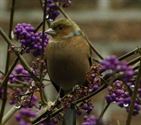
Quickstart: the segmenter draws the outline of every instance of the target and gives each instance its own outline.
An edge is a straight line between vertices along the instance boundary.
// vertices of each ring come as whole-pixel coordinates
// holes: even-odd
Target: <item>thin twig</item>
[[[107,88],[107,84],[103,84],[99,87],[100,88],[86,96],[83,97],[77,100],[72,102],[73,105],[74,103],[74,105],[79,103],[90,98],[95,95],[98,94],[98,93],[106,88]]]
[[[61,107],[61,108],[50,114],[48,114],[50,113],[46,114],[46,117],[41,119],[40,121],[36,122],[35,122],[31,125],[38,125],[46,120],[51,117],[53,117],[60,112],[63,111],[63,107]]]
[[[12,39],[11,33],[13,28],[13,24],[15,9],[15,0],[12,0],[11,8],[10,15],[10,19],[9,23],[10,21],[9,26],[9,38]],[[9,66],[10,53],[9,52],[9,44],[7,45],[7,49],[6,62],[5,73],[8,72]]]
[[[133,67],[134,71],[138,69],[139,67],[139,65],[135,65],[137,66]]]
[[[46,26],[45,28],[46,20],[46,13],[47,1],[46,0],[44,1],[43,14],[43,20],[42,33],[42,55],[41,59],[43,60],[44,56],[44,49],[45,35],[45,30]],[[46,104],[47,99],[46,98],[44,90],[44,89],[42,86],[38,89],[40,89],[40,93],[42,102],[44,104]],[[40,74],[40,83],[42,83],[43,75],[43,63],[41,63]]]
[[[4,89],[2,102],[0,114],[0,124],[1,124],[4,113],[7,99],[7,83],[9,79],[9,76],[13,70],[17,63],[19,59],[17,58],[14,62],[10,69],[6,74],[2,82],[2,85]]]
[[[42,22],[36,27],[35,31],[36,33],[43,24],[43,22]]]
[[[137,48],[131,51],[132,52],[126,53],[126,54],[119,57],[119,60],[122,60],[131,56],[137,53],[137,52],[139,48]]]
[[[43,20],[42,33],[42,60],[44,56],[44,49],[45,35],[45,30],[46,26],[45,28],[46,16],[46,11],[47,1],[45,0],[44,6],[43,10],[44,8],[43,13]],[[42,63],[41,65],[41,73],[40,78],[42,79],[43,65]]]
[[[44,78],[46,79],[44,79],[43,77],[43,81],[52,81],[49,79]]]
[[[2,103],[0,111],[0,124],[1,124],[5,109],[7,98],[7,84],[9,76],[16,64],[17,64],[18,60],[15,61],[13,65],[13,67],[11,67],[11,68],[8,72],[9,66],[9,59],[10,55],[9,50],[9,45],[8,43],[7,48],[6,62],[5,71],[6,75],[2,83],[3,92],[2,99],[3,97],[2,102]],[[9,37],[11,40],[12,36],[11,38],[11,33],[13,26],[14,13],[15,7],[15,0],[12,0],[11,10],[10,13],[11,11],[10,16],[9,31]]]
[[[11,11],[10,15],[10,19],[9,23],[10,21],[9,26],[9,38],[12,39],[12,35],[11,34],[13,27],[14,18],[15,10],[15,5],[16,1],[15,3],[16,0],[12,0],[11,9],[10,13]]]
[[[0,73],[3,75],[4,75],[4,71],[3,73],[0,69]]]
[[[141,78],[140,76],[141,72],[141,59],[140,61],[140,65],[139,69],[135,83],[135,87],[131,98],[131,104],[130,104],[128,116],[126,121],[126,125],[130,125],[131,123],[133,113],[134,109],[134,104],[136,100],[137,95],[139,86],[140,86],[140,82]]]
[[[97,121],[97,125],[99,125],[99,124],[105,113],[109,107],[111,103],[107,103],[103,110],[102,111]]]
[[[16,110],[18,110],[20,109],[15,106],[13,106],[4,116],[2,120],[2,125],[5,125],[7,122],[11,117],[12,116],[18,111]]]
[[[28,87],[30,87],[26,84],[20,83],[22,84],[8,84],[8,87],[11,88],[19,88]]]
[[[50,111],[53,111],[60,103],[60,101],[56,101],[52,107],[51,105],[51,109],[46,111],[32,121],[33,124],[38,122],[39,121],[43,118],[45,117],[49,117],[52,112]]]
[[[133,65],[140,61],[140,57],[141,59],[140,55],[139,57],[137,57],[132,60],[128,62],[128,65]]]

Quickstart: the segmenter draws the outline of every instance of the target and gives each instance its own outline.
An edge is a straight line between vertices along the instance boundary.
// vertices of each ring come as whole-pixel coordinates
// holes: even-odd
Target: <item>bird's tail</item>
[[[76,125],[76,110],[74,105],[71,106],[71,107],[66,110],[64,114],[63,125]]]

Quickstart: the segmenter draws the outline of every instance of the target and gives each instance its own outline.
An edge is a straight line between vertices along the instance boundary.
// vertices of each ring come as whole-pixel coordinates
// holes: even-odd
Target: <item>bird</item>
[[[45,31],[52,36],[52,42],[49,42],[45,50],[45,52],[44,57],[47,63],[47,66],[48,74],[51,80],[54,84],[56,86],[60,88],[61,88],[65,94],[71,91],[75,85],[81,85],[85,84],[86,80],[86,74],[90,67],[92,63],[91,58],[91,50],[89,45],[84,37],[82,36],[81,31],[79,27],[74,21],[70,21],[69,19],[64,19],[64,18],[53,22],[50,27],[48,31]],[[74,116],[70,114],[74,114],[74,110],[68,110],[68,113],[65,113],[65,116],[69,117],[74,117]],[[71,124],[71,122],[67,123],[68,121],[69,120],[65,121],[63,125],[76,125],[72,122]]]
[[[47,68],[50,79],[55,83],[55,85],[59,86],[62,90],[66,91],[70,91],[76,84],[83,84],[85,81],[85,77],[86,73],[90,67],[91,63],[91,52],[90,47],[87,42],[86,40],[81,34],[80,28],[73,22],[68,20],[69,19],[60,19],[52,24],[50,28],[52,29],[51,32],[49,32],[52,34],[53,39],[52,42],[50,42],[45,50],[45,58],[47,61]],[[52,33],[52,31],[56,33]]]

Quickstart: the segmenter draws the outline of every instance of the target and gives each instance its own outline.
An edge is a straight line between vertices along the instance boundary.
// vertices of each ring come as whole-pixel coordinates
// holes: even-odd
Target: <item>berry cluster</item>
[[[44,37],[43,39],[43,34],[40,32],[35,32],[35,31],[34,27],[30,24],[24,23],[20,23],[16,25],[14,30],[14,34],[17,40],[19,40],[21,44],[21,46],[27,53],[31,53],[35,56],[39,56],[39,55],[43,54],[43,49],[47,46],[48,42],[49,38],[48,40],[48,36],[45,32]]]
[[[100,76],[101,76],[100,72],[101,66],[99,65],[92,65],[90,69],[87,73],[86,75],[86,79],[88,82],[87,87],[88,85],[89,91],[90,92],[92,92],[97,90],[101,85],[101,80]]]
[[[122,76],[122,80],[126,82],[131,82],[135,73],[132,67],[127,64],[128,63],[124,61],[120,61],[116,56],[110,56],[101,61],[101,72],[104,72],[112,74],[117,73],[121,76]]]
[[[45,76],[47,72],[46,62],[41,58],[36,58],[38,59],[33,60],[31,64],[32,69],[34,69],[34,74],[37,74],[35,75],[40,77],[41,73],[43,77],[44,76]]]
[[[84,116],[84,120],[82,124],[80,125],[96,125],[97,123],[97,118],[93,115],[89,115],[91,116]]]
[[[10,94],[9,99],[10,99],[9,102],[11,105],[18,105],[24,107],[29,107],[30,108],[37,105],[38,100],[37,96],[33,95],[34,91],[34,90],[23,87],[23,89],[21,88],[13,88],[10,90],[9,91]]]
[[[18,121],[19,125],[31,125],[31,120],[30,122],[31,118],[35,118],[37,114],[30,108],[22,108],[16,116],[16,120]]]
[[[127,62],[119,61],[117,57],[113,56],[110,56],[102,61],[101,64],[102,65],[101,72],[106,72],[108,75],[108,73],[113,74],[113,78],[114,76],[114,74],[118,74],[120,77],[115,80],[113,84],[108,87],[108,93],[106,97],[107,102],[109,103],[113,102],[117,104],[121,107],[127,108],[125,109],[128,111],[129,111],[129,107],[131,102],[131,94],[129,90],[134,90],[135,84],[135,82],[134,77],[135,73],[132,67],[127,64]],[[137,99],[136,99],[134,108],[133,115],[135,115],[139,113],[141,106],[140,101]],[[137,91],[140,92],[140,89]],[[140,95],[139,92],[138,95]]]
[[[119,105],[117,106],[119,106],[126,109],[128,113],[129,109],[129,108],[131,101],[131,97],[130,93],[129,93],[127,88],[123,82],[123,81],[116,80],[113,84],[114,85],[109,86],[108,89],[108,95],[106,97],[107,102],[109,103],[113,102],[117,104]],[[137,98],[134,104],[134,108],[133,115],[135,115],[139,113],[141,106],[140,102]]]
[[[71,0],[47,0],[47,9],[46,7],[47,19],[51,21],[52,21],[56,19],[56,16],[57,18],[60,13],[58,7],[59,6],[66,7],[70,6],[71,2]]]
[[[28,70],[27,72],[21,64],[18,64],[14,69],[10,75],[9,77],[9,81],[11,84],[14,83],[20,83],[24,82],[24,83],[28,84],[32,82],[32,79],[29,73],[28,74]]]
[[[90,114],[93,109],[94,109],[93,102],[92,104],[91,100],[87,100],[83,102],[78,106],[77,111],[78,116],[79,115]]]
[[[54,0],[47,0],[47,6],[46,11],[47,15],[47,19],[51,21],[56,19],[60,13],[58,9],[58,7],[55,3]]]
[[[9,78],[9,84],[14,85],[16,84],[17,85],[16,87],[12,87],[12,89],[8,91],[11,93],[10,98],[10,104],[15,104],[22,105],[24,107],[32,107],[37,101],[37,97],[33,95],[34,92],[36,88],[33,83],[34,83],[33,80],[30,75],[24,68],[21,64],[18,64],[14,69],[10,75]]]

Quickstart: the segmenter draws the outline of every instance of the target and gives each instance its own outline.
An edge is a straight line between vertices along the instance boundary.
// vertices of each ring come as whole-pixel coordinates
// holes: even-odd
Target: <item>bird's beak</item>
[[[50,29],[46,30],[46,33],[52,36],[56,35],[56,33],[52,28],[48,28]]]

